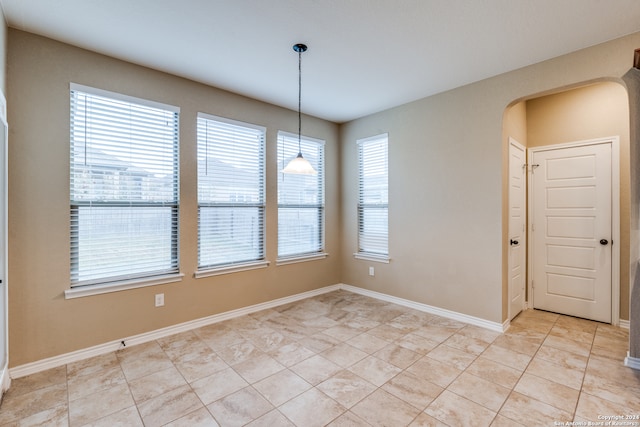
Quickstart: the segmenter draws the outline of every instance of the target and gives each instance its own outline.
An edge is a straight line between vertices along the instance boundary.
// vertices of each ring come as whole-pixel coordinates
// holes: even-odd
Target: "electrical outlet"
[[[375,273],[374,268],[375,267],[371,266],[369,268],[369,275],[371,276],[375,276]]]
[[[156,294],[155,297],[155,307],[159,307],[164,306],[164,295],[163,293],[161,294]]]

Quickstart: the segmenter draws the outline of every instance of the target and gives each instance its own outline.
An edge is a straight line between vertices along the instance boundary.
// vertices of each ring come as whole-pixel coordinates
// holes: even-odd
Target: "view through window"
[[[77,85],[72,85],[70,93],[71,102],[70,181],[71,274],[72,286],[78,286],[173,273],[178,272],[178,108]]]

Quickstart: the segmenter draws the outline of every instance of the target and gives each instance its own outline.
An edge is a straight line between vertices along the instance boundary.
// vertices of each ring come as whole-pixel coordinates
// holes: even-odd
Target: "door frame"
[[[527,290],[528,263],[528,214],[529,216],[528,207],[528,172],[524,174],[525,188],[524,201],[525,205],[523,211],[524,216],[523,221],[525,228],[523,232],[523,242],[522,247],[525,252],[522,267],[522,272],[525,277],[525,293]],[[527,167],[528,161],[528,153],[527,148],[522,145],[514,137],[509,137],[509,165],[508,163],[509,173],[508,184],[509,188],[507,193],[508,197],[509,221],[510,223],[511,199],[510,195],[511,183],[510,163],[511,161],[511,147],[513,146],[523,151],[524,157],[525,167]],[[512,298],[511,291],[512,286],[510,246],[509,247],[509,254],[507,262],[508,270],[508,286],[507,291],[509,303],[507,313],[509,321],[512,321],[511,302]],[[526,310],[527,304],[526,293],[523,297],[523,305],[522,310]],[[510,228],[508,225],[508,234],[507,239],[511,238]]]
[[[9,328],[8,323],[9,319],[8,312],[9,308],[8,295],[8,126],[6,114],[6,99],[1,89],[0,91],[0,121],[3,125],[3,140],[0,145],[2,164],[0,164],[0,172],[4,175],[0,181],[4,184],[0,190],[0,208],[2,211],[0,214],[0,245],[4,245],[3,255],[0,260],[2,264],[0,279],[3,281],[0,290],[3,295],[3,305],[0,309],[0,314],[3,318],[4,331],[2,333],[4,357],[4,364],[0,368],[0,401],[4,392],[9,389],[11,382],[9,371]]]
[[[620,322],[620,163],[619,136],[601,138],[536,147],[527,148],[527,182],[528,193],[527,198],[529,224],[528,222],[527,259],[528,271],[532,272],[535,261],[533,257],[533,246],[536,237],[532,233],[533,205],[533,180],[531,176],[534,172],[533,155],[538,152],[603,144],[611,144],[611,215],[612,237],[611,282],[611,317],[613,326],[618,326]],[[533,276],[528,274],[527,284],[528,308],[534,308],[533,293]]]

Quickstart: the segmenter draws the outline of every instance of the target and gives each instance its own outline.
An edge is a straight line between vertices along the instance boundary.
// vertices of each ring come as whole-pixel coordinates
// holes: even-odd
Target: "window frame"
[[[180,136],[179,122],[180,108],[172,105],[73,83],[69,84],[70,161],[69,201],[70,211],[70,288],[64,291],[67,299],[180,281],[184,275],[180,273],[180,253],[179,246],[180,236],[179,225],[180,193],[180,160],[179,156]],[[167,113],[173,115],[172,127],[173,145],[171,149],[171,172],[172,201],[153,201],[135,200],[131,197],[115,200],[100,200],[101,196],[99,191],[87,199],[74,199],[74,187],[78,165],[73,160],[77,142],[74,133],[74,122],[79,119],[74,113],[76,92],[90,97],[105,98],[115,103],[122,103],[140,107],[163,110]],[[167,268],[145,271],[133,272],[111,270],[111,275],[82,279],[78,267],[82,254],[80,247],[80,224],[74,225],[82,207],[104,207],[147,208],[170,207],[171,211],[169,218],[170,236],[168,249],[170,253]],[[84,139],[80,138],[86,152],[88,141],[84,135]],[[99,175],[104,173],[98,165],[94,172]],[[136,168],[133,162],[127,167]],[[135,126],[142,127],[138,121]],[[105,119],[107,112],[100,118]],[[127,186],[126,191],[131,191]],[[91,270],[84,274],[90,274]]]
[[[321,139],[300,135],[301,144],[316,144],[320,159],[313,165],[317,172],[317,196],[320,202],[315,204],[295,203],[280,203],[282,185],[282,180],[294,175],[286,174],[282,172],[287,163],[298,151],[298,134],[280,130],[277,134],[277,147],[276,152],[278,172],[276,195],[278,210],[278,241],[276,266],[327,258],[325,234],[326,229],[325,184],[325,154],[326,142]],[[281,209],[307,209],[317,211],[318,243],[318,249],[285,254],[281,254],[281,248],[280,244],[282,240],[280,223]],[[294,154],[285,158],[287,151]],[[304,156],[307,152],[303,147],[302,151]],[[310,160],[310,155],[306,155],[305,159]],[[290,145],[294,145],[293,150]]]
[[[369,137],[356,140],[357,147],[358,169],[358,186],[357,211],[357,252],[353,253],[355,258],[365,260],[386,263],[390,262],[389,249],[389,234],[388,211],[389,203],[388,199],[389,161],[388,143],[389,137],[387,132]],[[364,180],[363,169],[364,171],[364,147],[368,144],[382,143],[382,141],[385,145],[385,153],[384,162],[385,170],[386,202],[378,203],[363,203],[363,198],[366,184]],[[371,232],[364,229],[365,225],[363,220],[364,214],[368,209],[385,210],[387,219],[384,232],[385,232],[386,247],[384,252],[372,251],[362,247],[363,239],[365,233],[370,234]]]
[[[197,226],[198,230],[197,241],[197,269],[194,275],[195,279],[267,267],[270,263],[266,258],[266,180],[266,143],[267,129],[263,126],[201,112],[197,112],[196,131],[197,165],[197,207],[198,211]],[[261,150],[258,154],[259,173],[261,178],[260,186],[258,192],[262,198],[261,202],[249,204],[239,204],[215,202],[200,202],[200,146],[202,137],[199,132],[201,119],[228,125],[249,129],[261,133]],[[201,247],[202,243],[201,226],[201,210],[203,208],[257,208],[262,211],[258,214],[261,219],[258,241],[261,246],[259,250],[262,257],[257,259],[233,261],[224,263],[201,265]]]

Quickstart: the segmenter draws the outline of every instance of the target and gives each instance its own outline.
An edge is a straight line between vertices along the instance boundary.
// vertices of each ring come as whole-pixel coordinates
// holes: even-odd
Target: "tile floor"
[[[518,315],[505,335],[344,291],[338,291],[190,331],[14,380],[0,407],[0,425],[18,426],[244,426],[520,426],[550,426],[569,421],[597,422],[600,415],[640,415],[640,372],[622,366],[628,343],[628,331],[607,325],[531,309]]]

